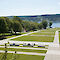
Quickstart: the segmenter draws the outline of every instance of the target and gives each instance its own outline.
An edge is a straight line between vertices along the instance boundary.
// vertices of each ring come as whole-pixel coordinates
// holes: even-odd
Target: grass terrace
[[[39,32],[35,33],[30,34],[33,35],[31,34],[35,35],[55,35],[55,33],[53,32]]]
[[[44,56],[41,56],[29,55],[18,54],[14,54],[8,53],[7,56],[7,60],[13,60],[11,59],[16,58],[16,60],[44,60]],[[0,53],[0,59],[2,59],[4,54],[5,53]]]
[[[60,30],[59,32],[59,44],[60,42]]]
[[[18,49],[12,48],[8,48],[5,50],[10,51],[15,51],[26,52],[30,52],[41,53],[46,53],[48,51],[46,50],[39,50],[27,49]],[[0,50],[4,50],[6,49],[4,48],[0,48]]]
[[[28,33],[29,32],[20,32],[22,33],[18,33],[15,35],[16,34],[6,33],[0,33],[0,36],[4,35],[6,38],[11,38],[17,36]]]
[[[53,42],[54,38],[55,37],[45,36],[21,36],[23,37],[19,37],[11,40],[20,41],[31,41],[44,42]]]
[[[31,41],[44,42],[53,42],[54,38],[54,37],[56,30],[59,30],[60,28],[52,28],[50,29],[42,30],[36,33],[33,33],[27,36],[25,36],[13,39],[11,40],[22,41]],[[38,36],[35,36],[36,35]],[[39,35],[40,35],[40,36],[39,37]],[[42,35],[43,35],[43,36],[42,37]],[[45,35],[45,36],[44,37],[44,35]],[[47,35],[47,36],[46,37],[46,35]]]
[[[60,30],[60,28],[50,28],[52,29],[47,28],[46,30],[41,30],[41,32],[54,32],[55,34],[56,30]]]

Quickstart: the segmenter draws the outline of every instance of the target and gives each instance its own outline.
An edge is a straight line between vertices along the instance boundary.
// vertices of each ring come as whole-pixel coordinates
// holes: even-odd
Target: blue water
[[[54,23],[53,22],[52,27],[60,27],[60,23]]]

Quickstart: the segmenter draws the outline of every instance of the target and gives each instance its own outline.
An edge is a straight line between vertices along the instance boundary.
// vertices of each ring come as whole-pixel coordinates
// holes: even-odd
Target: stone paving
[[[49,47],[44,60],[60,60],[60,54],[59,41],[59,31],[56,31],[53,44],[49,46]]]

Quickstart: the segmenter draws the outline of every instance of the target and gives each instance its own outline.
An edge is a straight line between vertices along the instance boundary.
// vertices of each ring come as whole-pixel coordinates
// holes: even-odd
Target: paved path
[[[48,49],[42,48],[38,48],[26,47],[15,47],[7,46],[7,48],[11,48],[20,49],[27,49],[38,50],[46,50]],[[6,46],[0,46],[0,48],[4,48]]]
[[[59,41],[59,33],[60,32],[56,31],[53,44],[49,46],[49,47],[44,60],[60,60],[60,54]]]
[[[30,52],[18,52],[18,50],[16,54],[22,54],[33,55],[45,56],[47,54],[42,53],[38,53]],[[15,53],[15,51],[9,51],[6,53]],[[0,50],[0,53],[4,53],[6,51]]]

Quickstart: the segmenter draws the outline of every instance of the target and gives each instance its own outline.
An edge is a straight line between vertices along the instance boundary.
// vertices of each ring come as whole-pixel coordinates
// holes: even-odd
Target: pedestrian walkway
[[[53,44],[49,46],[49,47],[44,60],[60,60],[60,54],[59,41],[59,31],[56,31]]]

